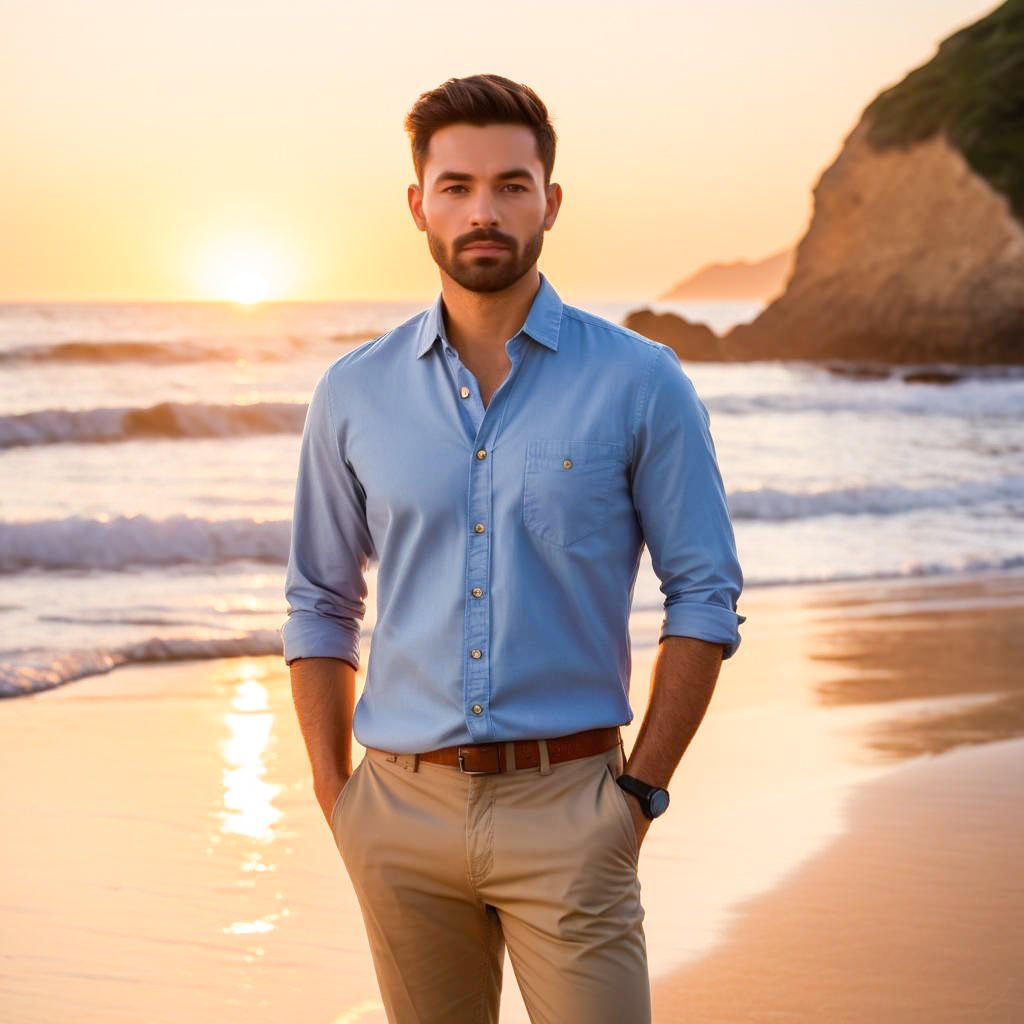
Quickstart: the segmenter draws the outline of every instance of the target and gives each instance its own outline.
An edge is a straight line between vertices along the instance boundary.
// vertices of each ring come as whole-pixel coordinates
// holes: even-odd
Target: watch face
[[[669,802],[669,795],[667,791],[662,788],[658,788],[650,795],[650,806],[652,814],[656,816],[660,815],[667,809]]]

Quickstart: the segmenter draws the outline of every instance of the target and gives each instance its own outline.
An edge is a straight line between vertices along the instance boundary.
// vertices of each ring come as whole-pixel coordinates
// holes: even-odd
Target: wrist
[[[651,785],[627,773],[623,773],[616,780],[618,785],[638,802],[642,812],[648,819],[652,820],[665,812],[669,804],[669,794],[665,788]]]

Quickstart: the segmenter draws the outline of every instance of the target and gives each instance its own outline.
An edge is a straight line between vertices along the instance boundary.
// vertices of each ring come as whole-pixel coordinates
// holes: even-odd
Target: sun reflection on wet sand
[[[283,816],[273,803],[284,787],[266,781],[275,717],[267,688],[258,676],[261,670],[258,665],[243,660],[229,679],[225,680],[229,695],[229,709],[223,716],[229,735],[221,744],[222,757],[223,807],[214,813],[221,819],[218,839],[234,837],[246,844],[238,851],[240,858],[238,888],[252,891],[265,873],[275,871],[275,866],[267,862],[261,849],[244,849],[249,842],[265,847],[276,838],[275,827]],[[273,911],[245,920],[236,920],[222,927],[225,934],[254,937],[273,932],[290,910],[280,906]],[[245,947],[243,959],[250,963],[266,954],[263,947],[254,945]],[[275,900],[281,900],[281,894],[275,894]]]
[[[232,710],[223,716],[231,735],[223,748],[225,764],[223,779],[225,788],[221,832],[244,835],[257,840],[270,841],[273,837],[272,827],[280,820],[280,813],[271,802],[281,791],[281,787],[265,781],[265,755],[268,748],[274,716],[269,707],[267,690],[262,683],[250,677],[237,682],[231,702]]]

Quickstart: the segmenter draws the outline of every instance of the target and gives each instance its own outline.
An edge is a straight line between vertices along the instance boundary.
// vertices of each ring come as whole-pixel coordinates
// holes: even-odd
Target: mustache
[[[496,245],[501,245],[508,248],[512,248],[512,240],[503,235],[476,233],[458,241],[457,248],[462,249],[474,244],[487,243],[492,243]]]

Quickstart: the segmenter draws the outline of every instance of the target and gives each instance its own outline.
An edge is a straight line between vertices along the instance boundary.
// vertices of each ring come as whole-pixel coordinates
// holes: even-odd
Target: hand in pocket
[[[351,777],[351,773],[341,777],[334,789],[328,790],[320,788],[317,792],[317,798],[323,814],[329,825],[333,826],[334,818],[342,795]]]

